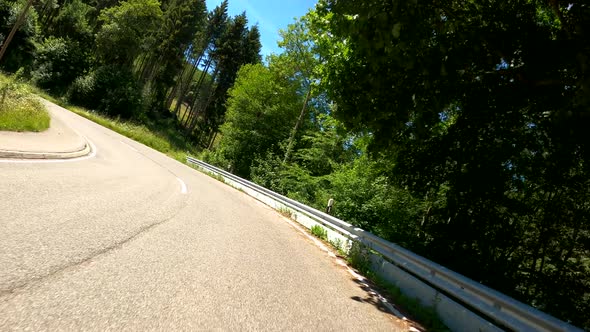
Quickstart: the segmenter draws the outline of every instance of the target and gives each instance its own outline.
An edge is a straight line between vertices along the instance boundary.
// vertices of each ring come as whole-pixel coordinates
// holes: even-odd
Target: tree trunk
[[[186,71],[189,66],[190,66],[192,70],[192,65],[188,60],[187,62],[183,62],[182,69],[179,75],[177,76],[176,83],[167,98],[166,104],[168,108],[171,106],[173,101],[176,96],[177,98],[177,105],[178,103],[178,99],[179,91],[181,91],[183,84]]]
[[[196,125],[198,121],[198,114],[202,112],[204,112],[203,116],[203,120],[206,121],[207,117],[207,110],[215,91],[213,87],[214,83],[215,83],[216,77],[219,71],[219,67],[216,67],[216,68],[212,76],[210,85],[209,86],[209,93],[208,95],[205,103],[194,116],[193,121],[189,126],[189,130],[188,133],[192,133],[196,127]]]
[[[189,75],[184,82],[181,82],[181,85],[176,105],[174,111],[175,114],[178,114],[189,90],[190,90],[190,85],[193,79],[194,74],[195,74],[199,64],[201,61],[203,54],[201,54],[194,64],[193,64],[190,73],[189,71]]]
[[[207,148],[208,148],[210,151],[216,138],[218,133],[217,131],[214,131]]]
[[[186,117],[186,113],[190,113],[186,123],[186,127],[190,127],[191,119],[195,117],[196,115],[194,111],[195,105],[197,104],[199,95],[204,78],[206,76],[209,69],[212,63],[212,59],[210,58],[209,58],[203,71],[201,74],[194,90],[195,94],[193,102],[191,104],[190,108],[188,112],[184,112]],[[184,120],[184,116],[183,115],[183,120]],[[184,122],[184,121],[181,121],[181,123]]]
[[[168,94],[165,105],[167,110],[169,110],[171,106],[175,96],[176,96],[179,89],[179,85],[181,85],[183,76],[185,73],[186,69],[186,65],[183,65],[182,69],[180,73],[177,77],[177,81],[172,88]],[[177,102],[178,104],[178,100],[177,98]]]
[[[292,148],[293,148],[295,137],[300,126],[302,122],[307,109],[307,105],[311,97],[312,88],[310,87],[305,98],[301,112],[295,125],[290,136],[289,141],[286,152],[284,157],[283,164],[285,164],[289,160]]]
[[[29,0],[23,9],[8,36],[4,42],[0,51],[0,61],[1,61],[6,51],[16,32],[20,27],[24,21],[26,17],[26,15],[29,9],[32,4],[33,0]]]

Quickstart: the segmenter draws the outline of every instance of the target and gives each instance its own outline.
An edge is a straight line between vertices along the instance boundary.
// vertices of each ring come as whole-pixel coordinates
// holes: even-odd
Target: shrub
[[[326,229],[325,229],[321,226],[317,225],[313,225],[310,230],[313,235],[325,241],[329,240],[328,239],[328,234]]]
[[[85,76],[77,78],[68,93],[69,100],[73,103],[79,104],[88,108],[97,110],[111,116],[119,116],[125,118],[129,118],[139,112],[141,104],[141,90],[129,69],[118,66],[103,66]]]
[[[219,152],[215,151],[204,150],[201,155],[200,158],[205,162],[211,164],[227,171],[231,171],[231,163],[220,154]]]
[[[39,86],[46,89],[62,91],[66,88],[89,67],[89,55],[80,46],[79,42],[64,38],[57,38],[52,36],[44,40],[38,47],[36,52],[35,69],[32,73],[32,80]]]

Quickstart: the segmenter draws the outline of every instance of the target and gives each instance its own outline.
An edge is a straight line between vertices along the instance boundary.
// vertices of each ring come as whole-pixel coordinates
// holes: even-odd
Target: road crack
[[[67,264],[60,266],[45,274],[26,279],[7,289],[0,289],[0,299],[4,299],[12,295],[22,293],[33,288],[46,280],[63,275],[70,271],[74,270],[96,259],[106,255],[116,250],[120,249],[125,245],[146,234],[151,230],[167,222],[171,221],[175,218],[186,208],[188,199],[186,199],[182,205],[173,215],[169,217],[148,225],[144,225],[128,236],[120,240],[115,242],[108,246],[92,252],[86,257],[81,259],[72,261]]]

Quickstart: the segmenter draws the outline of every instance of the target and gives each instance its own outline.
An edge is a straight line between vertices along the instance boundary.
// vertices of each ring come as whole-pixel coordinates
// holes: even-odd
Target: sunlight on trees
[[[332,214],[427,257],[462,274],[581,327],[590,329],[590,183],[588,127],[590,123],[590,6],[581,1],[461,1],[425,2],[390,0],[346,1],[320,0],[315,8],[280,32],[282,53],[270,55],[262,64],[259,26],[249,24],[246,13],[230,17],[227,0],[208,13],[204,0],[37,0],[0,64],[2,71],[15,72],[20,68],[37,85],[76,104],[107,114],[162,128],[177,140],[203,148],[205,159],[271,189],[321,209],[329,198],[335,198]],[[0,38],[7,37],[24,0],[0,0]]]

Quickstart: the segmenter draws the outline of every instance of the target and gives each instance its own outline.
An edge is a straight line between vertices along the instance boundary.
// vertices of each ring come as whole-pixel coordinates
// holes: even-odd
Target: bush
[[[321,226],[317,225],[313,225],[310,230],[311,234],[325,241],[329,240],[328,239],[328,233],[326,229]]]
[[[282,184],[283,175],[282,174],[285,168],[279,156],[269,152],[265,158],[259,157],[255,158],[250,169],[250,177],[252,181],[264,187],[282,194],[285,194]]]
[[[38,47],[36,52],[35,69],[32,73],[32,78],[36,85],[46,89],[61,91],[65,90],[69,85],[89,67],[89,56],[82,48],[78,42],[64,38],[57,38],[52,36],[44,40]]]
[[[205,162],[211,164],[227,171],[230,171],[231,167],[231,163],[226,159],[219,153],[216,151],[213,152],[209,150],[204,150],[201,155],[200,158]]]
[[[129,118],[138,113],[141,107],[141,90],[129,69],[118,66],[103,66],[85,76],[77,78],[68,93],[68,97],[71,102],[92,109],[97,110],[111,116],[119,116],[125,118]]]

